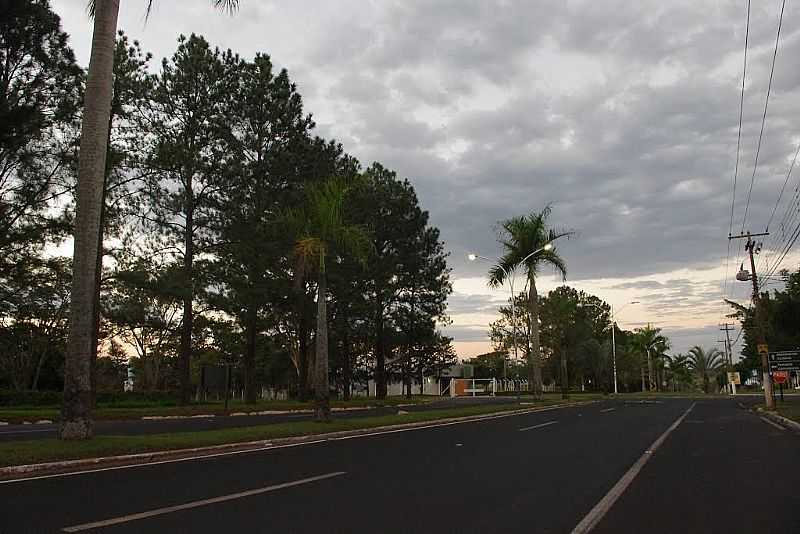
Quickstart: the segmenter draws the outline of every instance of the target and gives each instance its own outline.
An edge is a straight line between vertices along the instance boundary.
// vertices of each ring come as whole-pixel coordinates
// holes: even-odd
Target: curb
[[[444,424],[454,424],[484,420],[569,407],[577,407],[599,402],[592,400],[582,402],[502,411],[478,415],[455,417],[358,429],[290,437],[217,445],[212,446],[92,458],[3,467],[0,470],[0,480],[6,481],[27,478],[31,476],[62,474],[85,469],[142,465],[168,460],[193,459],[216,456],[222,454],[270,449],[288,445],[292,445],[365,435],[390,430],[399,430],[440,426]]]
[[[768,411],[760,407],[755,409],[762,415],[782,426],[790,430],[794,430],[796,432],[800,432],[800,423],[794,421],[790,419],[780,415],[774,412]]]
[[[173,415],[146,415],[132,418],[114,419],[101,419],[108,421],[126,421],[145,420],[149,421],[162,420],[176,420],[235,416],[291,415],[300,414],[314,414],[313,409],[291,409],[289,410],[266,410],[243,412],[237,412],[213,414]],[[330,410],[333,412],[346,412],[379,409],[384,408],[393,408],[410,407],[424,405],[424,403],[407,403],[382,406],[376,405],[371,405],[352,407],[335,407]],[[0,426],[4,426],[12,424],[16,425],[43,424],[52,424],[58,421],[53,420],[42,419],[40,420],[24,420],[17,422],[9,422],[0,420]]]

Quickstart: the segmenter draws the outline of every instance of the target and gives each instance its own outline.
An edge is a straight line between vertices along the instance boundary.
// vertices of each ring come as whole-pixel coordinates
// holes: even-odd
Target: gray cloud
[[[241,13],[231,20],[192,0],[157,2],[158,10],[145,27],[138,3],[123,3],[120,24],[159,58],[173,52],[177,34],[197,31],[222,48],[232,47],[247,57],[264,50],[296,80],[322,135],[338,137],[365,165],[377,159],[412,181],[452,254],[455,277],[484,275],[485,266],[462,261],[466,251],[499,254],[493,227],[497,221],[553,203],[553,223],[580,231],[577,238],[557,244],[568,264],[570,280],[640,277],[680,268],[705,269],[719,266],[725,255],[737,134],[744,10],[740,2],[683,0],[548,2],[463,0],[384,2],[243,2]],[[765,226],[800,135],[800,70],[794,67],[800,52],[800,6],[787,4],[768,117],[746,227],[759,230]],[[776,5],[755,3],[751,17],[750,47],[734,230],[739,231],[754,161],[778,15]],[[694,284],[687,280],[620,283],[613,288],[653,290],[645,310],[717,320],[719,284]],[[84,64],[88,58],[89,26],[82,0],[53,0]],[[453,296],[451,312],[489,311],[496,303]]]

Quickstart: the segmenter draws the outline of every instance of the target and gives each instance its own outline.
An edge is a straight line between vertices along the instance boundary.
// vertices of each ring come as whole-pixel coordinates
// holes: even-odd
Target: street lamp
[[[612,362],[613,368],[614,390],[615,395],[618,394],[618,386],[617,373],[616,356],[615,333],[616,326],[615,315],[613,304],[610,304],[610,313],[612,322],[611,326],[612,336]],[[639,301],[630,301],[622,306],[616,313],[618,313],[630,304],[639,304]],[[602,309],[598,304],[591,304],[590,307],[594,307]]]
[[[509,282],[511,297],[512,331],[512,340],[514,351],[514,358],[518,360],[518,350],[516,332],[515,295],[513,285],[514,281],[513,272],[509,273],[501,264],[500,259],[492,260],[491,258],[473,253],[469,253],[467,257],[469,261],[483,260],[495,264],[503,272],[505,277]],[[541,247],[528,254],[519,264],[523,264],[531,257],[543,251],[550,251],[553,247],[552,241],[546,243]],[[504,376],[505,374],[505,364],[504,366]]]

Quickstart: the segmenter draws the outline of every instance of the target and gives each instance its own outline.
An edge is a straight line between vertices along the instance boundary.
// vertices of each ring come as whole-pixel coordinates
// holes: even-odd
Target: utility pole
[[[720,340],[724,345],[725,349],[726,357],[730,372],[733,372],[733,357],[732,348],[730,340],[730,336],[729,332],[734,329],[727,323],[723,323],[722,328],[719,329],[725,332],[726,340]],[[731,393],[736,396],[736,385],[733,381],[730,384]]]
[[[766,345],[766,332],[762,307],[760,301],[760,297],[757,274],[756,275],[754,258],[756,243],[752,238],[754,237],[770,235],[768,232],[754,234],[748,233],[735,236],[729,235],[729,239],[734,239],[747,238],[747,242],[745,248],[749,255],[751,269],[749,277],[753,287],[753,302],[755,315],[756,329],[756,339],[758,345]],[[771,379],[768,363],[768,354],[765,352],[761,352],[761,361],[765,402],[767,409],[771,410],[775,410],[775,404]],[[738,280],[747,281],[747,276],[739,277],[740,272],[737,276]]]

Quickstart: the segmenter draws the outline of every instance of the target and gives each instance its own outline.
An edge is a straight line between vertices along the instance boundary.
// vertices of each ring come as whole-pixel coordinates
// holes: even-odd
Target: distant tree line
[[[412,377],[456,359],[450,341],[437,328],[447,322],[446,299],[452,290],[443,244],[409,181],[377,162],[365,168],[337,142],[314,135],[315,124],[287,70],[276,70],[266,53],[247,60],[232,52],[215,49],[200,35],[180,36],[175,53],[156,68],[151,55],[120,31],[114,52],[113,89],[99,243],[95,335],[99,353],[92,372],[94,389],[121,388],[131,365],[136,389],[175,391],[185,403],[197,390],[201,364],[231,363],[248,402],[254,402],[263,388],[287,389],[297,398],[308,399],[317,386],[348,399],[354,383],[375,379],[378,397],[386,397],[388,381],[399,377],[410,387]],[[0,78],[0,389],[58,389],[62,387],[72,272],[70,259],[58,248],[72,232],[79,138],[85,72],[78,66],[59,21],[46,0],[15,2],[0,24],[0,66],[7,75]]]
[[[543,360],[543,383],[567,391],[613,392],[613,364],[611,340],[611,307],[597,296],[563,285],[538,298],[538,318],[540,325],[540,348]],[[663,391],[714,391],[721,385],[725,362],[722,354],[716,349],[705,350],[695,346],[686,354],[670,354],[671,343],[659,328],[650,325],[628,331],[614,324],[615,332],[618,388],[620,392]],[[477,377],[503,377],[503,364],[507,378],[526,379],[524,362],[531,350],[529,293],[522,292],[516,298],[514,315],[509,304],[500,308],[500,317],[490,324],[489,335],[495,351],[471,359]],[[514,358],[513,316],[516,321],[516,341],[518,358]]]

